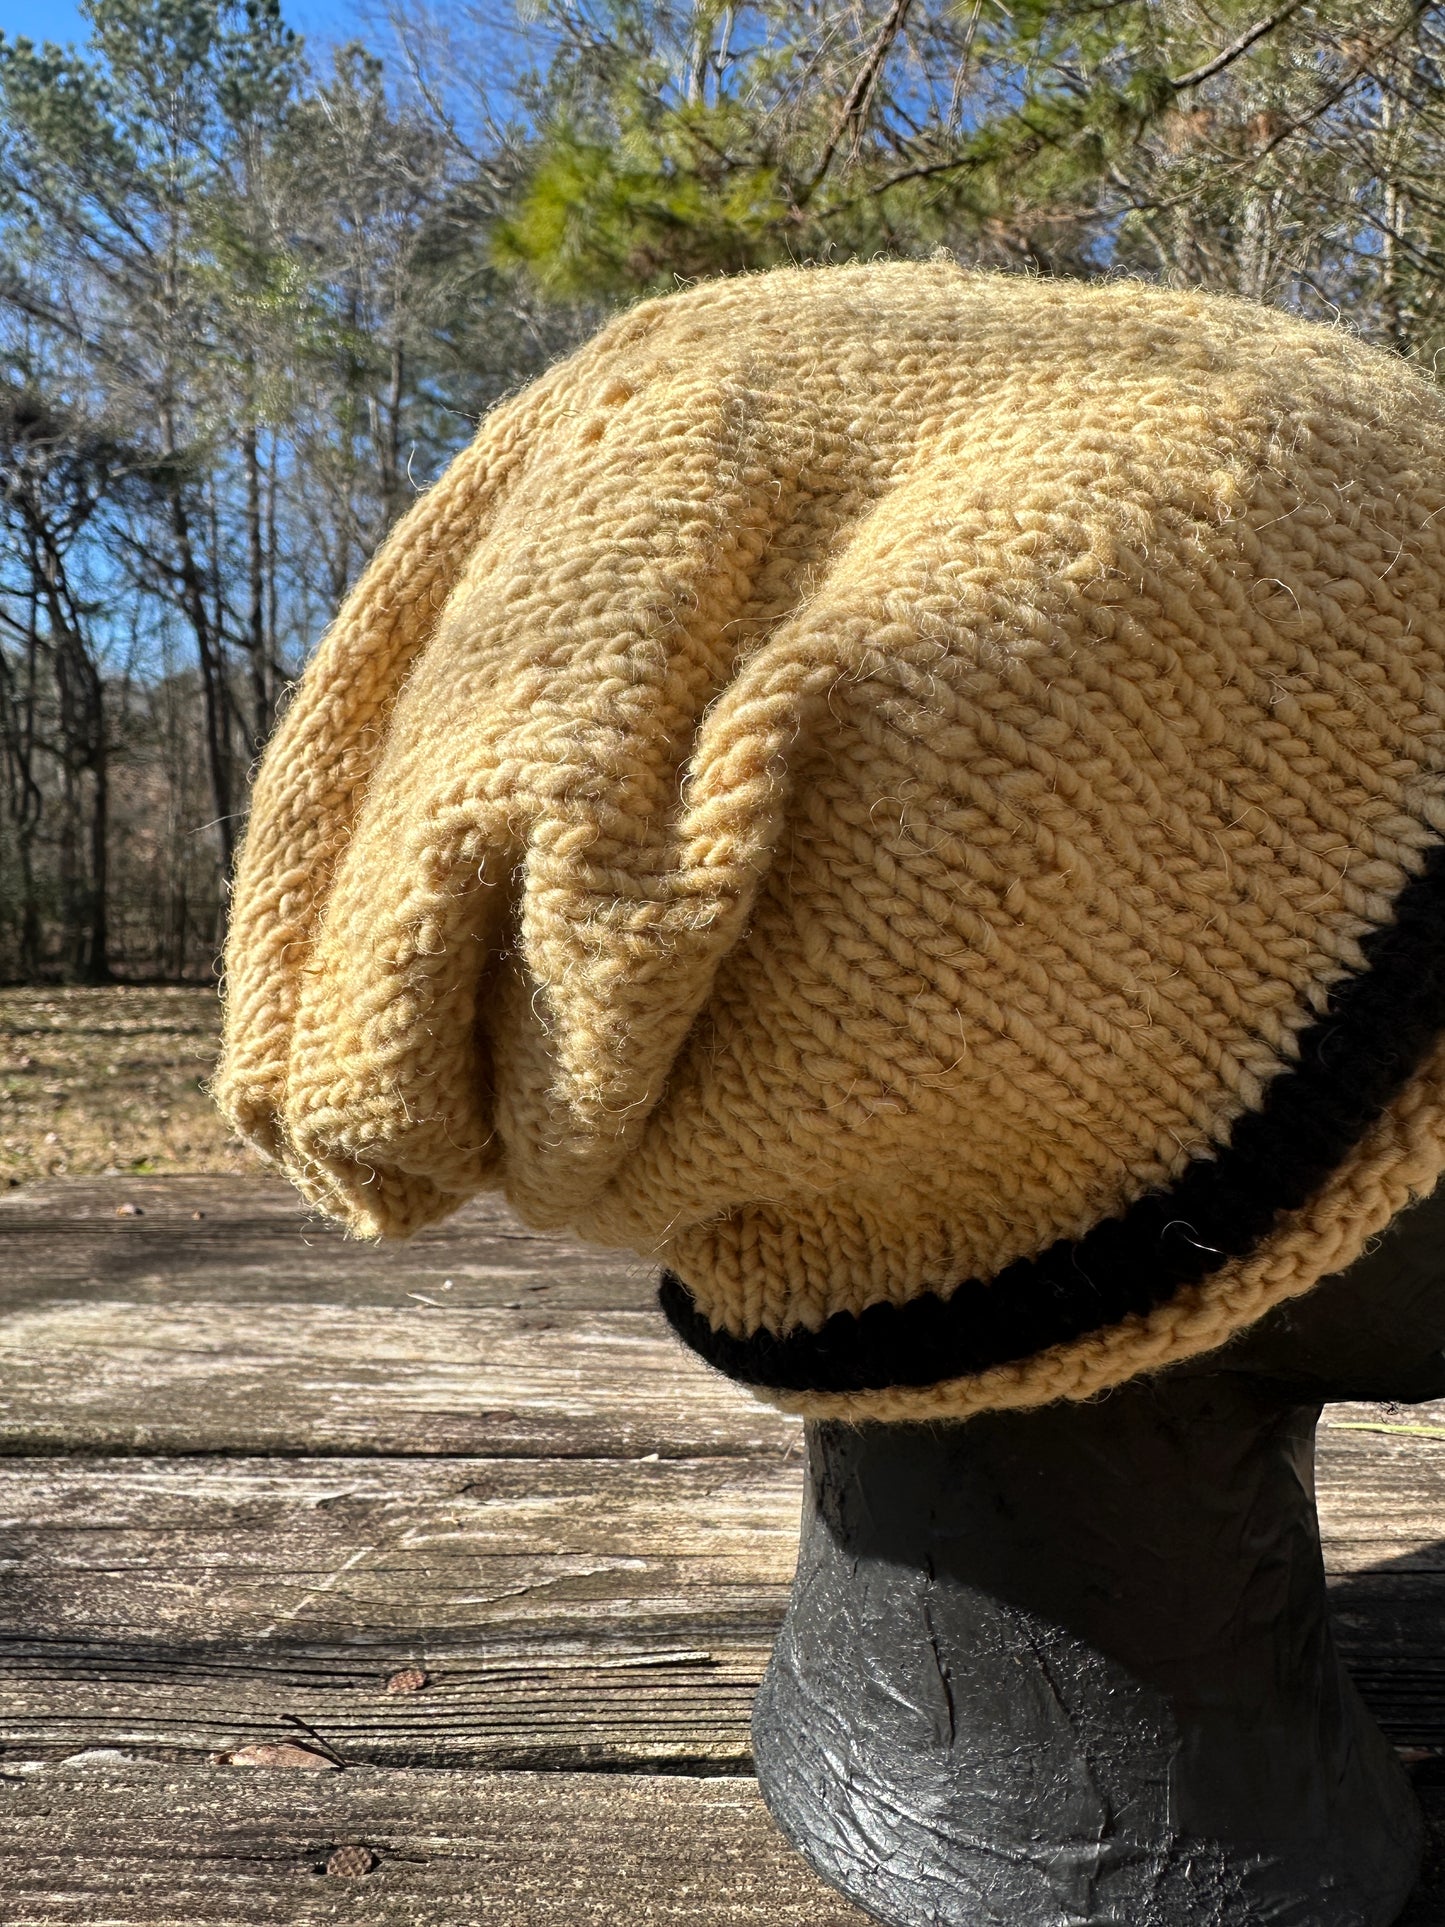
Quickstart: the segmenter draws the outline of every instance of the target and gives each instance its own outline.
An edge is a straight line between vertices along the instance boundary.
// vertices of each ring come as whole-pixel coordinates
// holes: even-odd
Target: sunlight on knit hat
[[[668,1316],[705,1357],[804,1412],[911,1419],[1079,1396],[1210,1348],[1352,1259],[1445,1166],[1445,868],[1445,406],[1424,377],[1344,333],[1203,295],[974,275],[945,262],[771,272],[643,304],[500,409],[387,540],[322,643],[264,760],[236,882],[218,1099],[241,1132],[356,1232],[399,1236],[498,1186],[525,1219],[658,1260]]]

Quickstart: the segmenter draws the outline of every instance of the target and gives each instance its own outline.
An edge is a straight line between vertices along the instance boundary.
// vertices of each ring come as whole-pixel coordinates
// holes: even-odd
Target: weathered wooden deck
[[[0,1200],[0,1920],[4,1927],[243,1927],[337,1922],[439,1927],[508,1922],[564,1927],[863,1927],[864,1917],[819,1884],[774,1831],[748,1775],[748,1712],[791,1576],[801,1478],[801,1433],[688,1360],[661,1328],[648,1271],[524,1233],[499,1209],[478,1208],[402,1250],[353,1247],[303,1216],[286,1191],[237,1179],[60,1181]],[[1436,1863],[1409,1927],[1445,1927],[1445,1408],[1335,1408],[1324,1429],[1320,1488],[1341,1634],[1366,1697],[1413,1764],[1438,1834]]]

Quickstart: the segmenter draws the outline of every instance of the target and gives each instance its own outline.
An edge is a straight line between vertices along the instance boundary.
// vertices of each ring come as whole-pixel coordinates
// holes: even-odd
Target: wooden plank
[[[655,1312],[595,1312],[518,1308],[464,1310],[411,1300],[405,1309],[327,1305],[253,1306],[173,1301],[168,1305],[62,1300],[14,1308],[0,1318],[0,1451],[323,1452],[616,1455],[752,1453],[785,1449],[799,1427],[705,1367],[671,1338]],[[1340,1492],[1357,1479],[1352,1537],[1365,1564],[1375,1559],[1371,1520],[1408,1506],[1414,1527],[1432,1508],[1436,1534],[1445,1514],[1445,1444],[1445,1406],[1423,1407],[1425,1435],[1346,1430],[1347,1421],[1327,1421],[1321,1488],[1328,1494],[1329,1464],[1340,1463]],[[1365,1476],[1370,1465],[1388,1468],[1387,1507]]]
[[[292,1188],[256,1177],[215,1176],[152,1179],[59,1179],[0,1197],[0,1308],[36,1307],[56,1298],[166,1305],[200,1298],[236,1306],[314,1303],[393,1308],[410,1305],[410,1291],[446,1299],[461,1309],[523,1301],[532,1309],[654,1309],[658,1267],[624,1253],[602,1253],[566,1238],[538,1235],[520,1224],[499,1197],[478,1198],[453,1218],[397,1245],[357,1242],[305,1207]],[[142,1215],[117,1216],[122,1207]]]
[[[1393,1739],[1406,1746],[1445,1749],[1445,1403],[1412,1408],[1337,1406],[1328,1409],[1319,1435],[1318,1486],[1335,1624],[1341,1651],[1367,1703]]]
[[[498,1199],[484,1199],[402,1247],[357,1245],[305,1213],[289,1189],[247,1178],[55,1181],[0,1199],[0,1453],[145,1451],[152,1452],[646,1455],[783,1450],[798,1428],[703,1367],[672,1340],[654,1304],[655,1268],[525,1230]],[[118,1204],[139,1208],[141,1217],[116,1217]]]
[[[6,1762],[56,1761],[90,1749],[116,1749],[154,1760],[207,1762],[259,1745],[322,1746],[348,1765],[602,1771],[745,1771],[751,1766],[750,1712],[767,1657],[767,1644],[742,1645],[714,1628],[708,1648],[654,1647],[623,1638],[576,1652],[566,1642],[534,1651],[500,1642],[484,1653],[441,1645],[421,1653],[404,1639],[359,1655],[224,1646],[217,1652],[139,1646],[44,1646],[32,1642],[0,1643],[0,1741]],[[388,1694],[385,1681],[422,1657],[430,1662],[429,1684],[417,1694]]]
[[[121,1203],[138,1204],[148,1213],[179,1215],[200,1207],[220,1215],[289,1217],[309,1210],[294,1188],[278,1176],[248,1171],[155,1176],[124,1173],[101,1176],[36,1178],[20,1188],[0,1192],[0,1224],[40,1216],[60,1222],[94,1217],[107,1218]]]
[[[1392,1571],[1445,1571],[1445,1403],[1410,1406],[1335,1405],[1326,1409],[1318,1436],[1317,1487],[1322,1523],[1332,1544],[1332,1570],[1341,1573],[1391,1563]]]
[[[362,1250],[330,1240],[320,1270],[298,1269],[300,1305],[266,1294],[240,1305],[224,1225],[305,1230],[288,1193],[249,1182],[202,1179],[59,1186],[0,1211],[0,1238],[51,1209],[109,1253],[142,1252],[125,1276],[73,1295],[59,1272],[37,1302],[14,1292],[0,1341],[8,1351],[6,1449],[442,1454],[442,1485],[407,1487],[402,1469],[370,1460],[371,1484],[349,1457],[336,1467],[219,1467],[74,1467],[65,1497],[47,1465],[16,1466],[0,1518],[54,1521],[74,1559],[21,1550],[8,1589],[31,1604],[10,1626],[11,1743],[52,1753],[95,1742],[194,1755],[283,1731],[288,1717],[322,1725],[358,1757],[376,1760],[567,1763],[745,1760],[747,1700],[783,1602],[782,1566],[753,1594],[743,1542],[699,1561],[649,1533],[620,1487],[578,1454],[638,1460],[650,1453],[795,1457],[780,1489],[796,1514],[798,1430],[699,1367],[661,1335],[654,1315],[577,1306],[393,1304],[342,1300],[352,1287],[336,1259]],[[1371,1701],[1395,1737],[1417,1746],[1442,1744],[1441,1522],[1445,1517],[1445,1407],[1408,1412],[1337,1408],[1326,1420],[1319,1481],[1343,1644]],[[550,1550],[523,1509],[525,1547],[562,1563],[531,1568],[511,1595],[499,1580],[473,1618],[468,1562],[480,1556],[471,1518],[458,1528],[446,1454],[572,1454],[581,1483],[554,1498],[578,1520],[580,1537]],[[426,1704],[377,1707],[377,1677],[418,1655],[446,1663]],[[212,1269],[166,1270],[195,1232],[188,1208],[203,1189],[217,1215]],[[472,1233],[493,1231],[545,1272],[552,1248],[484,1205]],[[242,1576],[252,1598],[307,1600],[294,1623],[250,1620],[224,1573]],[[145,1219],[114,1219],[114,1190],[142,1201]],[[137,1227],[160,1225],[172,1246],[128,1244]],[[608,1656],[638,1661],[633,1679],[608,1671]],[[609,1516],[620,1519],[626,1541],[603,1546]],[[688,1513],[699,1495],[678,1490],[673,1509]],[[72,1595],[88,1602],[78,1619],[60,1608]],[[238,1557],[248,1530],[264,1551]]]
[[[563,1764],[747,1761],[749,1701],[784,1606],[795,1549],[803,1470],[798,1455],[700,1460],[235,1459],[0,1462],[5,1564],[0,1571],[0,1743],[48,1758],[90,1744],[194,1756],[285,1735],[292,1719],[315,1725],[345,1757],[382,1763]],[[1342,1430],[1324,1436],[1319,1484],[1342,1643],[1369,1701],[1397,1741],[1445,1749],[1439,1512],[1428,1497],[1445,1464],[1433,1441]],[[387,1696],[385,1675],[418,1662],[433,1676],[423,1695]]]
[[[866,1917],[826,1889],[772,1826],[752,1781],[740,1779],[352,1771],[336,1773],[150,1769],[99,1761],[0,1782],[0,1888],[7,1927],[53,1927],[104,1922],[107,1927],[306,1927],[339,1921],[365,1927],[716,1927],[866,1927]],[[349,1878],[325,1873],[327,1862],[340,1845],[364,1846],[377,1862],[370,1873]]]
[[[0,1199],[0,1366],[10,1406],[0,1409],[0,1450],[447,1451],[744,1450],[776,1446],[788,1425],[671,1346],[653,1309],[651,1268],[527,1231],[492,1197],[402,1247],[353,1244],[303,1211],[289,1188],[255,1178],[204,1178],[55,1180]],[[602,1437],[618,1407],[617,1365],[630,1391],[635,1359],[644,1396],[672,1372],[705,1423],[695,1441],[681,1440],[674,1425],[648,1441],[638,1432],[611,1449]],[[1391,1436],[1351,1434],[1327,1417],[1334,1452],[1388,1450]],[[537,1432],[502,1410],[540,1392],[544,1417]],[[568,1323],[561,1313],[631,1310],[638,1322]],[[117,1202],[139,1203],[146,1216],[116,1219]],[[360,1402],[378,1404],[378,1427],[357,1415]],[[564,1438],[583,1408],[584,1436]],[[1409,1497],[1397,1469],[1391,1500]],[[488,1415],[485,1435],[471,1429],[479,1410]],[[656,1348],[628,1349],[637,1337],[656,1339]],[[734,1417],[743,1437],[723,1442]],[[1401,1448],[1421,1457],[1418,1435]],[[1356,1534],[1366,1564],[1368,1530]],[[600,1331],[619,1341],[591,1346]]]
[[[0,1780],[0,1895],[10,1927],[314,1927],[343,1920],[353,1927],[765,1927],[867,1927],[867,1917],[821,1883],[771,1822],[752,1780],[647,1776],[275,1771],[151,1768],[103,1757]],[[1443,1927],[1445,1911],[1438,1870],[1445,1859],[1445,1789],[1427,1791],[1437,1865],[1400,1927]],[[326,1873],[345,1846],[365,1873]]]
[[[192,1757],[289,1736],[297,1719],[321,1732],[342,1757],[382,1763],[570,1765],[747,1764],[750,1702],[783,1610],[795,1555],[801,1482],[799,1463],[763,1460],[76,1461],[0,1461],[0,1744],[7,1758],[53,1757],[97,1745]],[[415,1664],[430,1674],[424,1692],[388,1694],[387,1676]]]
[[[403,1309],[294,1304],[259,1307],[212,1303],[135,1304],[80,1301],[14,1307],[0,1319],[0,1453],[68,1452],[547,1455],[628,1457],[774,1453],[785,1450],[800,1428],[707,1367],[674,1340],[656,1311],[453,1310],[416,1302]]]

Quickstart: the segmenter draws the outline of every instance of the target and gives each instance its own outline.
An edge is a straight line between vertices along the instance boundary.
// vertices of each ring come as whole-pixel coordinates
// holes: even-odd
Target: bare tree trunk
[[[42,966],[42,930],[35,869],[35,844],[43,815],[44,797],[35,769],[39,661],[38,598],[32,579],[24,623],[14,625],[22,640],[23,653],[19,665],[0,651],[0,748],[3,752],[6,781],[5,797],[15,846],[19,878],[19,894],[16,965],[23,981],[37,980]]]
[[[1396,177],[1397,157],[1393,150],[1397,118],[1396,100],[1387,87],[1381,101],[1379,125],[1384,149],[1385,177],[1383,185],[1383,232],[1381,252],[1381,301],[1387,338],[1398,352],[1408,352],[1410,340],[1401,268],[1402,247],[1407,221],[1407,201]]]
[[[82,976],[85,950],[79,893],[77,852],[79,807],[78,782],[73,767],[67,762],[62,770],[62,801],[58,847],[58,875],[61,921],[62,968],[67,979]]]
[[[86,950],[81,971],[87,983],[98,984],[113,981],[109,952],[109,773],[107,748],[103,738],[103,716],[101,720],[102,735],[92,763],[93,791],[90,827]]]
[[[48,526],[36,525],[34,555],[50,625],[50,642],[59,702],[61,753],[65,769],[68,954],[75,974],[86,983],[111,981],[108,935],[108,736],[105,688],[100,666],[87,641],[83,607],[73,590],[63,554]],[[89,826],[84,828],[83,776],[89,773],[94,781]]]
[[[273,434],[269,444],[266,477],[265,510],[265,574],[266,588],[265,641],[272,682],[272,705],[270,722],[274,722],[275,708],[281,680],[281,670],[278,648],[279,553],[277,520],[278,474],[277,439]]]
[[[22,897],[17,960],[22,981],[33,982],[39,978],[41,967],[41,929],[35,879],[34,856],[34,833],[32,829],[28,834],[17,834],[17,854],[20,872]]]
[[[170,512],[184,606],[196,643],[203,690],[205,733],[212,805],[220,843],[223,873],[227,878],[232,870],[235,848],[232,767],[229,725],[230,704],[220,635],[216,633],[207,604],[205,579],[195,551],[190,521],[179,486],[170,491]]]
[[[390,368],[385,413],[378,449],[381,487],[386,525],[390,526],[400,513],[403,503],[401,456],[401,431],[404,378],[404,351],[400,340],[393,340],[390,349]]]
[[[248,546],[248,582],[249,598],[247,640],[251,702],[251,748],[258,753],[271,731],[273,697],[270,683],[266,599],[266,551],[262,475],[256,430],[252,424],[243,434],[243,452],[246,486],[246,519]]]

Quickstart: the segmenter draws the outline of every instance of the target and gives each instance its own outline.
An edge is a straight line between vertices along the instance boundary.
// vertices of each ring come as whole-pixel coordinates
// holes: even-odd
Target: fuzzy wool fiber
[[[1203,294],[979,275],[942,263],[795,270],[711,283],[637,307],[484,420],[475,440],[389,536],[319,648],[263,761],[234,891],[218,1101],[314,1202],[362,1234],[402,1235],[497,1187],[525,1219],[663,1262],[718,1333],[783,1335],[983,1280],[1112,1219],[1214,1157],[1282,1075],[1445,829],[1445,404],[1421,374],[1337,330]],[[935,1382],[777,1394],[808,1414],[914,1420],[1083,1395],[1216,1345],[1349,1260],[1445,1166],[1445,1057],[1436,1037],[1314,1194],[1208,1277],[1083,1334]]]

